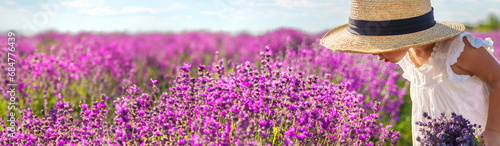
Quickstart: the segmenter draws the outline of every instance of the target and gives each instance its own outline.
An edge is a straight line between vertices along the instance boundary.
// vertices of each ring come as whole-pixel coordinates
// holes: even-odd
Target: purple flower
[[[446,117],[445,113],[441,113],[441,117],[435,118],[430,117],[428,113],[424,112],[423,115],[427,122],[423,121],[417,121],[416,124],[420,127],[420,132],[422,137],[418,136],[417,139],[418,142],[423,145],[481,145],[476,137],[478,137],[478,129],[475,128],[481,128],[476,124],[471,124],[470,121],[457,114],[453,112],[451,114],[451,118]]]
[[[286,145],[302,144],[335,145],[373,144],[375,142],[397,143],[398,133],[389,126],[384,127],[378,117],[384,115],[391,115],[386,119],[397,120],[398,108],[406,91],[399,88],[395,83],[404,80],[398,76],[397,66],[372,61],[369,56],[334,52],[322,47],[314,36],[291,30],[282,29],[258,36],[241,34],[236,36],[214,33],[155,34],[133,35],[85,34],[71,35],[52,33],[45,34],[32,38],[42,40],[56,40],[61,43],[49,43],[53,46],[42,55],[34,52],[37,41],[32,42],[32,46],[20,56],[28,56],[17,63],[25,72],[18,73],[25,77],[19,84],[20,95],[28,97],[26,105],[30,105],[29,97],[36,102],[39,94],[44,93],[48,103],[54,97],[59,100],[51,104],[34,103],[43,106],[43,117],[37,117],[28,110],[22,116],[22,132],[18,132],[14,142],[24,145],[39,143],[45,145],[169,145],[173,144],[186,145],[256,145],[265,144]],[[79,106],[79,113],[72,107],[75,101],[83,101],[78,97],[87,97]],[[198,73],[191,73],[191,65],[198,65]],[[96,95],[101,95],[102,102],[96,101]],[[388,104],[380,105],[372,101],[378,101]],[[224,53],[220,56],[218,49],[223,49]],[[225,59],[233,60],[224,64]],[[215,55],[206,55],[216,51]],[[1,138],[0,143],[7,143]],[[146,88],[147,84],[154,88]]]

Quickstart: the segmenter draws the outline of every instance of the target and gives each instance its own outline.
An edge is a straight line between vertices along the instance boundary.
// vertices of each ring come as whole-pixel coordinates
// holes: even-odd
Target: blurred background
[[[201,1],[187,0],[159,0],[143,1],[121,0],[42,0],[38,1],[18,0],[0,0],[0,46],[5,52],[6,35],[9,30],[25,36],[16,36],[19,60],[17,67],[22,68],[18,73],[20,108],[32,107],[36,116],[42,116],[40,110],[56,103],[60,98],[75,104],[85,103],[90,105],[104,94],[109,95],[108,106],[117,97],[123,96],[124,87],[134,84],[142,88],[149,87],[156,78],[161,92],[167,91],[183,62],[190,62],[193,66],[192,71],[196,71],[197,64],[206,64],[209,69],[216,59],[224,58],[229,73],[235,64],[249,61],[259,64],[259,52],[269,45],[284,62],[289,61],[288,65],[303,69],[307,75],[314,74],[322,77],[326,73],[338,74],[338,78],[331,79],[336,83],[355,82],[359,84],[348,88],[366,96],[366,105],[374,104],[371,100],[385,98],[382,123],[394,125],[394,130],[400,131],[399,145],[411,145],[411,103],[408,84],[400,75],[401,71],[397,65],[390,65],[374,61],[371,55],[333,53],[315,44],[325,32],[348,21],[350,5],[350,0],[208,0]],[[492,37],[496,47],[495,55],[499,57],[500,23],[500,0],[431,0],[436,20],[462,22],[476,37],[485,38]],[[0,100],[0,115],[7,113],[4,106],[7,100]],[[303,50],[302,54],[292,57],[283,55],[298,50]],[[332,59],[323,63],[322,58]],[[8,64],[2,58],[1,65]],[[109,114],[107,120],[111,120],[113,115]],[[76,107],[74,117],[80,109]],[[6,87],[2,85],[0,89],[5,91]],[[319,58],[315,62],[310,58]],[[7,58],[4,52],[1,57]],[[292,62],[301,59],[306,61]],[[112,106],[110,114],[115,110]],[[191,71],[191,76],[197,75]],[[385,95],[386,91],[392,94]]]
[[[277,0],[273,1],[265,0],[208,0],[204,1],[184,0],[172,0],[162,1],[158,0],[144,1],[120,0],[111,1],[107,0],[43,0],[39,1],[17,0],[0,0],[0,21],[0,32],[11,30],[21,30],[25,34],[30,35],[50,30],[73,33],[82,32],[123,32],[130,33],[153,32],[178,32],[199,30],[216,31],[222,31],[231,33],[246,32],[253,34],[260,34],[282,27],[297,29],[309,33],[318,33],[346,23],[349,15],[350,0]],[[490,30],[498,27],[498,21],[494,16],[500,16],[500,0],[432,0],[432,5],[435,9],[436,20],[447,21],[456,21],[464,23],[472,28],[477,26],[482,30]]]

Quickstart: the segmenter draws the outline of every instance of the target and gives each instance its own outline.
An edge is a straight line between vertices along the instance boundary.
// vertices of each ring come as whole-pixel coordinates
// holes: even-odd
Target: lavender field
[[[0,63],[6,72],[0,79],[4,83],[0,85],[2,92],[0,103],[0,115],[4,115],[0,124],[0,145],[407,145],[411,144],[411,102],[409,96],[409,83],[400,76],[402,72],[398,65],[380,61],[370,54],[352,54],[332,51],[319,45],[319,40],[324,33],[310,34],[291,29],[279,29],[260,35],[202,32],[134,34],[110,33],[99,34],[87,33],[71,34],[48,32],[29,37],[16,36],[15,62],[17,90],[13,110],[7,107],[11,101],[9,93],[7,69],[9,65],[7,59],[0,59]],[[496,49],[500,48],[500,31],[488,32],[472,32],[477,37],[485,38],[492,37]],[[7,58],[9,50],[7,45],[8,35],[0,35],[1,57]],[[16,113],[16,120],[10,120],[10,112]],[[494,55],[499,56],[500,50],[496,50]]]

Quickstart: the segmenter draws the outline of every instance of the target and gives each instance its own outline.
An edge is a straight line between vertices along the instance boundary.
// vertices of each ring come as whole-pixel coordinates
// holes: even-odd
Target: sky
[[[246,32],[254,34],[258,34],[281,28],[292,28],[311,33],[323,32],[346,23],[349,17],[350,0],[197,0],[152,0],[146,1],[128,0],[6,0],[0,0],[0,33],[13,30],[29,35],[51,30],[74,33],[83,32],[116,32],[137,33],[160,32],[176,32],[205,30],[212,31],[221,31],[233,33]],[[500,0],[431,0],[436,20],[445,21],[456,21],[468,24],[472,24],[486,20],[489,13],[500,17]]]

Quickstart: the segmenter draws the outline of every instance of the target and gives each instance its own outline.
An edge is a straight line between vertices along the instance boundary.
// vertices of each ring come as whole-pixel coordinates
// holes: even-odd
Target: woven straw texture
[[[431,4],[429,0],[353,0],[351,4],[351,11],[350,18],[361,20],[378,21],[391,20],[409,18],[425,14],[431,10]]]
[[[421,31],[412,33],[397,35],[370,36],[353,34],[347,31],[348,24],[337,27],[326,33],[320,41],[320,44],[332,50],[337,51],[357,53],[380,53],[400,50],[416,46],[429,44],[445,40],[457,35],[464,31],[464,25],[458,22],[441,21],[437,21],[436,25],[428,29]],[[429,12],[432,9],[429,0],[353,0],[351,7],[351,18],[360,20],[379,21],[402,19],[419,16]]]

